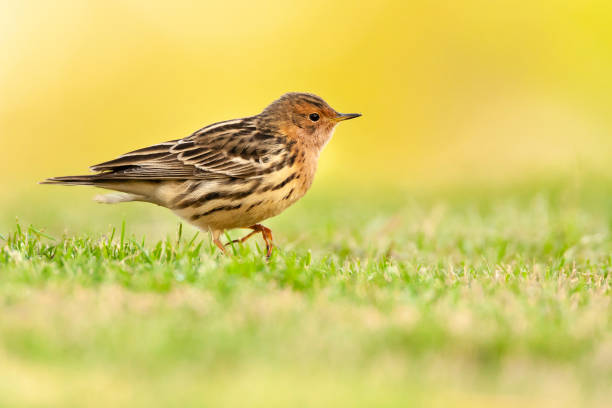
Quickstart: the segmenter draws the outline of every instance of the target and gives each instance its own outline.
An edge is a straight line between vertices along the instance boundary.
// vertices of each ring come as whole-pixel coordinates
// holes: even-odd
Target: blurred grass
[[[246,246],[234,246],[232,257],[222,257],[205,237],[189,227],[177,227],[177,221],[162,209],[136,204],[105,206],[83,201],[90,192],[60,188],[57,197],[66,194],[69,199],[55,200],[52,188],[16,197],[0,223],[0,301],[4,312],[0,324],[0,375],[9,380],[0,387],[0,404],[14,406],[125,405],[246,406],[404,406],[408,403],[435,406],[606,406],[612,383],[612,317],[610,274],[612,267],[612,189],[608,179],[594,178],[530,184],[511,188],[416,192],[404,190],[317,191],[270,223],[280,248],[266,264],[257,239]],[[6,214],[21,216],[18,227]]]

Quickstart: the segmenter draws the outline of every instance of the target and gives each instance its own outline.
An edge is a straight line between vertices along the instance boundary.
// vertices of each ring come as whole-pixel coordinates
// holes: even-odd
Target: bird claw
[[[270,259],[272,252],[274,246],[272,242],[272,234],[270,229],[260,224],[256,224],[248,228],[254,230],[248,234],[244,237],[240,239],[235,239],[225,244],[224,247],[235,243],[239,243],[241,244],[257,233],[261,233],[263,238],[266,245],[266,260]]]

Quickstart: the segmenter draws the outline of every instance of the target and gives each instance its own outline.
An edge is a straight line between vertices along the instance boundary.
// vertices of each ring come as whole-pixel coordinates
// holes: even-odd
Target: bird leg
[[[228,255],[227,251],[222,243],[219,238],[221,234],[224,231],[220,230],[213,230],[212,232],[211,230],[213,244],[214,243],[224,254],[224,255]]]
[[[266,245],[266,257],[270,258],[274,246],[273,241],[272,233],[270,229],[260,224],[256,224],[247,228],[254,230],[248,234],[240,239],[233,240],[226,244],[227,245],[234,243],[242,243],[244,242],[254,235],[261,232],[261,233]]]

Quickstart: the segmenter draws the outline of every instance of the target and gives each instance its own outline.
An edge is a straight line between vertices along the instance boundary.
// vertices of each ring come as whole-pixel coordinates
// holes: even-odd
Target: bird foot
[[[263,238],[266,245],[266,258],[269,259],[271,255],[273,247],[273,238],[272,233],[270,229],[260,224],[256,224],[247,228],[254,230],[242,238],[233,240],[224,245],[226,246],[234,243],[243,243],[257,233],[261,233]],[[224,253],[225,251],[224,247],[223,249]]]

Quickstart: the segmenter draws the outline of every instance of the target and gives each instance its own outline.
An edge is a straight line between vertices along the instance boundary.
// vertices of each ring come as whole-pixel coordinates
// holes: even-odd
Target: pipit
[[[119,192],[95,197],[97,202],[114,203],[136,201],[148,202],[168,208],[180,217],[199,228],[210,232],[214,243],[222,252],[227,252],[219,237],[226,229],[249,228],[252,232],[236,242],[243,242],[257,233],[261,233],[266,245],[266,256],[270,257],[273,246],[271,230],[258,223],[279,214],[302,197],[312,185],[320,153],[332,136],[335,127],[341,121],[362,116],[358,114],[342,114],[335,111],[321,97],[306,93],[287,93],[267,107],[258,115],[211,124],[182,139],[173,140],[129,152],[115,159],[90,167],[98,174],[48,178],[42,184],[90,185]]]

